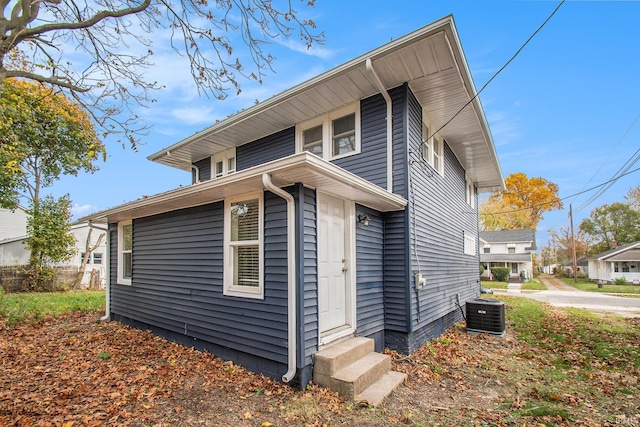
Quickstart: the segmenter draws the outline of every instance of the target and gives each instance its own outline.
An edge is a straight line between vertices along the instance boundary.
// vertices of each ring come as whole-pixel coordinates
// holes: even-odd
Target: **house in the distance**
[[[533,255],[536,249],[535,236],[535,230],[529,229],[523,229],[521,230],[485,231],[480,231],[480,264],[484,267],[484,271],[481,277],[488,280],[492,280],[491,267],[505,267],[510,269],[510,280],[519,280],[533,277]]]
[[[618,246],[614,241],[610,249],[588,258],[588,268],[590,280],[595,281],[601,284],[616,282],[616,279],[623,278],[629,283],[640,284],[640,241]]]
[[[27,235],[27,221],[28,215],[25,208],[18,206],[15,210],[0,209],[0,267],[21,266],[29,264],[30,252],[23,242]],[[99,286],[104,288],[106,284],[106,239],[104,235],[100,240],[100,244],[89,254],[85,271],[81,281],[81,286],[88,287],[93,277]],[[71,225],[71,230],[76,242],[72,258],[56,266],[67,269],[79,269],[86,249],[87,240],[91,227],[87,222],[77,223]],[[106,234],[106,230],[101,230],[94,227],[89,244],[91,249],[98,242],[100,234]]]
[[[387,347],[406,354],[462,319],[461,306],[479,295],[477,193],[505,188],[492,138],[469,72],[452,18],[448,17],[387,44],[241,112],[150,156],[150,160],[192,173],[192,185],[125,204],[87,217],[109,224],[110,255],[108,314],[111,318],[211,352],[269,376],[305,385],[310,379],[337,388],[335,355],[347,353],[388,369],[389,359],[375,352]],[[363,388],[377,377],[360,383]]]

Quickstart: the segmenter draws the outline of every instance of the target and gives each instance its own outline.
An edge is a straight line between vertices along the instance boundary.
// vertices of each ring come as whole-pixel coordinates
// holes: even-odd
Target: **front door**
[[[345,201],[335,197],[318,193],[318,296],[319,322],[321,341],[326,342],[328,336],[335,336],[351,329],[350,319],[351,315],[350,270],[350,263],[347,249],[348,235],[350,228],[346,222],[347,210]]]

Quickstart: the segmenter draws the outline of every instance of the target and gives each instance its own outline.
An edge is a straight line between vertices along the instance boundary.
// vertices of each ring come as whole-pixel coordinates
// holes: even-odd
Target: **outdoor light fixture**
[[[361,214],[359,215],[358,216],[358,222],[364,226],[369,226],[369,216],[366,214]]]

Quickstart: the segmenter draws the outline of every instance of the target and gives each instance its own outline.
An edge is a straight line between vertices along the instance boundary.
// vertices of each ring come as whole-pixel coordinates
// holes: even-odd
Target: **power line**
[[[514,60],[525,47],[549,21],[566,1],[567,0],[561,0],[560,2],[553,11],[546,19],[531,35],[505,64],[498,70],[494,74],[470,100],[466,103],[446,122],[430,135],[429,135],[427,139],[431,138],[455,119],[468,105],[472,103],[487,86]]]
[[[584,185],[583,189],[591,183],[591,182],[608,162],[613,154],[619,147],[620,145],[630,132],[640,118],[640,112],[635,118],[614,147],[595,173],[592,176]],[[582,205],[576,210],[579,211]]]
[[[637,168],[630,171],[626,171],[626,172],[611,179],[607,181],[597,185],[573,194],[560,198],[561,201],[593,190],[614,182],[625,176],[629,175],[640,170],[640,168]],[[486,213],[479,213],[479,215],[487,216],[494,215],[499,215],[518,212],[548,205],[554,202],[545,202],[534,206],[507,211],[492,213],[484,214]]]

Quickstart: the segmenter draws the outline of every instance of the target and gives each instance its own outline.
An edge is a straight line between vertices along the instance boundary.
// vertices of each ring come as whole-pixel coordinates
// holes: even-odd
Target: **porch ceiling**
[[[391,211],[403,209],[407,202],[404,198],[389,192],[329,162],[309,153],[305,152],[283,158],[213,180],[210,180],[141,199],[82,218],[78,221],[113,222],[149,216],[184,208],[206,204],[225,199],[226,197],[264,189],[261,176],[265,173],[270,174],[274,184],[281,187],[299,183],[339,197],[347,199],[379,211]]]
[[[531,262],[531,254],[484,254],[480,253],[480,262]]]
[[[449,16],[324,73],[241,112],[150,156],[151,160],[188,171],[193,163],[225,149],[244,144],[274,133],[379,92],[365,66],[366,59],[370,58],[373,66],[386,88],[390,89],[407,82],[430,118],[432,129],[436,130],[454,116],[476,93],[456,31],[453,18]],[[492,191],[503,188],[502,175],[494,145],[480,101],[476,98],[449,124],[439,134],[445,138],[480,192]]]

